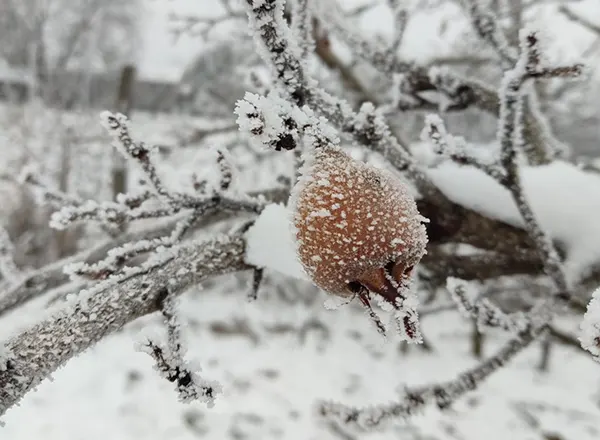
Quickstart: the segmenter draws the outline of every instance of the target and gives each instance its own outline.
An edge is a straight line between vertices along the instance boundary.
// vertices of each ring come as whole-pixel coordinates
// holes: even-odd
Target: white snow
[[[567,253],[565,267],[571,282],[575,282],[589,266],[600,259],[600,180],[600,176],[582,170],[575,165],[557,160],[551,164],[537,167],[523,167],[522,178],[526,194],[541,225],[553,238],[565,246]],[[429,175],[439,187],[452,201],[486,215],[519,227],[523,226],[521,218],[509,192],[486,174],[472,167],[461,166],[447,162],[429,170]]]
[[[558,161],[549,165],[523,168],[523,183],[533,209],[544,229],[565,247],[567,254],[565,266],[571,282],[576,282],[590,265],[600,260],[600,176],[584,171],[566,162]],[[459,204],[518,227],[524,226],[509,192],[484,173],[474,168],[446,162],[428,171],[429,175],[450,199]],[[293,235],[288,231],[289,219],[287,208],[282,205],[271,205],[265,210],[249,233],[249,262],[258,266],[272,269],[295,278],[307,279],[297,259],[294,249]],[[269,246],[261,246],[265,241]]]
[[[266,207],[246,234],[247,245],[246,260],[249,264],[259,267],[277,271],[285,275],[298,279],[309,280],[297,257],[296,248],[291,227],[290,212],[286,206],[281,204],[271,204]]]

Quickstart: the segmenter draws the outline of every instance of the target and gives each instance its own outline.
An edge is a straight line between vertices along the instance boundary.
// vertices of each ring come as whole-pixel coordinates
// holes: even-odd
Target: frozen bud
[[[386,301],[395,306],[404,298],[414,267],[424,255],[427,241],[426,229],[423,223],[427,220],[419,214],[415,201],[404,184],[387,171],[354,160],[337,147],[328,146],[315,149],[313,155],[305,163],[302,175],[294,194],[294,216],[293,221],[299,259],[305,270],[317,286],[332,294],[348,297],[360,294],[362,300],[367,291],[380,295]]]

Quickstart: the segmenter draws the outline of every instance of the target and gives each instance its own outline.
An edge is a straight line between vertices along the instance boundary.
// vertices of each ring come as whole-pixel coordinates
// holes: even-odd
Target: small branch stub
[[[166,379],[174,384],[180,401],[186,403],[197,400],[204,402],[210,407],[214,406],[214,400],[217,394],[221,392],[221,384],[204,380],[193,370],[191,365],[184,358],[185,352],[181,335],[181,330],[176,313],[175,300],[174,295],[169,292],[168,288],[164,288],[158,298],[160,310],[164,318],[167,331],[167,343],[165,347],[149,339],[146,343],[140,346],[140,350],[150,355],[155,360],[155,369]]]

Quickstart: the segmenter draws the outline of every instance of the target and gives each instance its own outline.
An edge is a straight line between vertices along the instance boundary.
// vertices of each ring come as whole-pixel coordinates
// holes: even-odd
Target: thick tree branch
[[[186,243],[170,255],[166,256],[160,266],[151,266],[146,270],[138,270],[106,288],[80,293],[75,302],[56,314],[11,339],[6,345],[9,356],[0,368],[0,416],[17,403],[26,393],[34,388],[52,373],[72,358],[81,353],[109,334],[118,330],[133,320],[157,310],[161,293],[167,286],[173,294],[180,294],[190,287],[210,277],[249,268],[244,261],[245,243],[241,235],[229,235],[205,241]]]
[[[479,255],[458,255],[438,249],[434,246],[429,246],[427,255],[423,258],[422,262],[439,280],[445,280],[448,276],[469,280],[484,280],[509,275],[517,275],[522,274],[527,275],[538,274],[543,271],[543,266],[538,256],[531,252],[512,255],[497,254],[492,252]]]

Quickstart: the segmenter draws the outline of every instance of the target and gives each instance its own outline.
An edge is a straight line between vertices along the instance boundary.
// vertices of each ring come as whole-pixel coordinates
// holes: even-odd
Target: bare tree
[[[573,283],[565,276],[564,253],[540,224],[523,185],[523,170],[532,164],[559,160],[555,141],[543,112],[536,105],[532,84],[540,80],[578,78],[584,69],[581,64],[549,65],[544,61],[539,32],[524,27],[515,42],[501,28],[497,15],[481,0],[463,2],[473,30],[490,48],[503,76],[497,87],[438,68],[418,65],[398,58],[395,48],[402,39],[406,14],[390,3],[397,20],[392,47],[365,38],[353,30],[336,2],[295,1],[288,16],[282,0],[248,0],[243,4],[257,49],[270,73],[269,90],[261,94],[247,94],[236,107],[239,126],[249,143],[277,150],[301,150],[301,159],[311,160],[310,154],[330,148],[339,151],[351,142],[384,159],[387,166],[418,189],[417,209],[427,218],[428,252],[419,265],[416,276],[448,291],[455,306],[476,324],[481,333],[492,327],[507,332],[506,343],[495,353],[449,381],[407,390],[399,401],[357,409],[341,403],[319,402],[320,414],[336,423],[373,428],[391,419],[409,417],[428,404],[445,410],[545,334],[557,335],[553,319],[567,310],[580,318],[589,297],[586,285],[599,282],[597,273]],[[107,237],[95,247],[31,272],[23,272],[13,261],[10,241],[4,233],[0,245],[0,270],[7,283],[0,294],[0,315],[42,295],[76,294],[63,309],[8,341],[0,360],[0,415],[62,365],[107,335],[143,315],[162,310],[169,333],[168,347],[150,340],[143,348],[154,358],[158,371],[173,384],[182,400],[199,399],[211,403],[219,387],[188,368],[181,348],[174,297],[209,277],[244,270],[255,270],[251,299],[255,299],[263,268],[251,266],[246,231],[271,202],[288,201],[291,184],[280,185],[254,194],[234,186],[235,173],[225,150],[218,150],[212,165],[220,176],[214,183],[194,179],[186,192],[172,191],[160,176],[160,164],[152,150],[132,135],[125,116],[106,113],[101,118],[117,149],[144,176],[140,187],[109,202],[85,201],[53,189],[43,188],[45,198],[62,207],[52,216],[52,225],[59,229],[92,222],[103,228]],[[426,115],[422,136],[442,160],[479,169],[509,194],[519,213],[522,227],[514,226],[453,202],[431,177],[428,169],[389,121],[401,112],[439,112],[440,107],[453,112],[475,107],[496,116],[499,149],[492,160],[483,160],[470,142],[450,134],[438,113]],[[547,283],[539,296],[529,295],[530,303],[508,312],[501,301],[486,298],[470,283],[510,275],[542,279]],[[327,38],[332,33],[381,75],[394,79],[388,87],[394,100],[386,103],[372,94],[352,69],[340,64]],[[314,55],[346,78],[344,86],[364,95],[357,107],[319,86],[311,76],[308,59]],[[598,355],[597,298],[584,320],[586,348]],[[351,281],[346,297],[364,299],[372,286]],[[217,236],[207,227],[225,219],[234,221],[233,231]],[[448,245],[467,245],[478,251],[465,255]],[[382,268],[388,282],[397,275],[387,264]],[[28,173],[25,183],[43,187],[36,176]],[[144,221],[145,227],[125,231],[120,227]],[[417,313],[409,307],[398,306],[416,320]],[[191,237],[199,228],[205,233],[201,239]]]
[[[89,70],[96,70],[119,67],[123,63],[131,59],[134,50],[137,46],[137,34],[136,11],[140,6],[134,2],[106,2],[98,0],[85,0],[74,3],[55,0],[42,2],[32,1],[15,1],[10,0],[0,5],[0,39],[1,43],[0,56],[13,66],[30,69],[35,79],[36,92],[54,99],[59,99],[57,86],[60,79],[56,76],[68,69]]]

